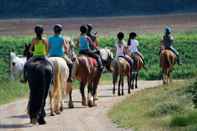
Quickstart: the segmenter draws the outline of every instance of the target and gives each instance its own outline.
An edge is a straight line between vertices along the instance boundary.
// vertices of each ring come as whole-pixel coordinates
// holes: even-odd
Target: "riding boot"
[[[178,54],[177,56],[177,64],[180,65],[182,64],[180,58]]]
[[[72,75],[71,77],[73,64],[68,64],[69,72],[68,82],[72,82],[73,80]]]

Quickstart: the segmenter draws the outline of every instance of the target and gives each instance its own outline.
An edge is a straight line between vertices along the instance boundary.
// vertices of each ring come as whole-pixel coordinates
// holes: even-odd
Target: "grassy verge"
[[[0,105],[5,104],[14,100],[19,99],[17,98],[22,98],[26,96],[27,96],[28,92],[28,86],[23,84],[18,83],[20,82],[8,81],[0,81],[1,85],[0,83]]]
[[[168,86],[161,86],[157,88],[151,89],[147,89],[135,94],[114,107],[109,113],[109,117],[111,118],[114,123],[118,124],[119,127],[129,128],[133,128],[135,130],[145,130],[150,131],[148,130],[165,131],[186,131],[184,130],[191,131],[196,131],[197,129],[196,122],[197,124],[197,111],[193,109],[191,94],[187,91],[194,82],[182,81],[180,82],[175,82]]]
[[[3,80],[5,81],[1,80],[0,83],[0,105],[8,103],[15,100],[19,98],[23,98],[28,96],[28,86],[27,84],[25,85],[15,81]],[[103,73],[101,80],[100,79],[100,84],[111,84],[112,80],[111,82],[111,74],[109,73],[105,73],[104,75]],[[74,81],[73,86],[74,89],[79,89],[79,81]]]

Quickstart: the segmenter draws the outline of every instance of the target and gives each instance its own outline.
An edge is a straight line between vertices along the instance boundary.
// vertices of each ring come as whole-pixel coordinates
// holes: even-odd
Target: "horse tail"
[[[60,99],[61,95],[61,91],[62,93],[61,88],[61,82],[60,84],[61,80],[60,82],[61,77],[60,79],[61,75],[60,77],[61,73],[60,75],[60,69],[59,65],[57,61],[54,61],[54,73],[53,88],[51,94],[54,99],[54,105],[55,103],[54,107],[57,107],[59,103],[59,101],[61,98]]]

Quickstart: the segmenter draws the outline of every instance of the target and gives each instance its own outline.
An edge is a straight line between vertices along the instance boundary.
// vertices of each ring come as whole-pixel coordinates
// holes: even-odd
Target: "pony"
[[[38,59],[36,60],[31,62],[27,62],[24,67],[24,80],[28,82],[29,88],[30,89],[29,96],[28,108],[28,112],[30,119],[30,123],[35,124],[38,122],[40,124],[44,124],[46,123],[45,119],[44,119],[46,115],[44,107],[45,107],[46,100],[48,93],[53,77],[53,67],[50,63],[45,60],[38,60]]]
[[[56,114],[60,114],[63,110],[63,99],[68,93],[69,95],[69,102],[68,104],[69,108],[73,108],[74,107],[72,99],[72,83],[68,82],[67,81],[69,73],[69,69],[66,62],[63,58],[59,57],[50,57],[48,59],[53,66],[54,70],[53,77],[53,81],[51,87],[49,91],[50,105],[50,115],[53,116]],[[27,56],[27,58],[29,58],[33,55],[29,52],[30,44],[25,46],[24,54],[28,55]]]
[[[168,83],[172,81],[171,74],[171,73],[173,69],[174,64],[175,66],[176,60],[176,56],[171,50],[165,49],[166,48],[162,45],[162,41],[161,40],[160,55],[160,66],[162,70],[162,74],[163,84],[170,84]]]
[[[133,90],[135,85],[135,88],[138,88],[137,82],[138,80],[139,71],[144,67],[144,64],[142,58],[137,54],[135,54],[132,56],[131,57],[133,60],[134,61],[133,66],[131,80],[131,87]]]
[[[17,56],[15,52],[10,52],[10,63],[9,61],[10,69],[10,78],[13,80],[18,80],[22,82],[23,78],[23,72],[24,66],[26,62],[26,58],[25,57]]]
[[[115,87],[119,76],[118,89],[118,96],[123,95],[124,95],[124,76],[127,76],[128,90],[128,94],[130,94],[131,84],[131,73],[132,69],[131,65],[126,59],[122,57],[118,57],[118,58],[113,60],[111,63],[111,67],[110,68],[112,69],[110,69],[112,73],[113,81],[113,96],[115,93],[116,88],[115,90]],[[120,92],[120,86],[122,86],[121,94]]]
[[[83,106],[87,106],[88,105],[89,107],[96,106],[96,102],[95,104],[96,98],[96,93],[99,82],[102,72],[103,71],[98,71],[97,67],[97,63],[96,60],[90,57],[83,55],[79,55],[76,59],[73,66],[72,75],[73,78],[79,80],[80,82],[80,91],[82,98],[82,104]],[[110,65],[107,63],[111,63],[113,55],[112,57],[112,55],[108,49],[100,49],[100,52],[104,65]],[[86,100],[86,96],[84,90],[86,86],[87,84],[88,90],[88,95]],[[106,67],[109,69],[109,66]]]
[[[69,101],[68,106],[69,108],[73,108],[74,107],[72,99],[72,84],[71,82],[67,82],[69,73],[69,69],[66,62],[63,58],[59,57],[50,57],[49,60],[54,66],[54,77],[52,86],[49,92],[50,102],[50,106],[51,116],[54,116],[56,114],[61,114],[59,113],[63,111],[63,99],[68,93],[69,95]]]

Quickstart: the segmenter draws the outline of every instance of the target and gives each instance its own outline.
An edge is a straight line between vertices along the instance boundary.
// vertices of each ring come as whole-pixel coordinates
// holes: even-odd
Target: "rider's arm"
[[[65,53],[65,54],[68,53],[68,45],[65,39],[63,44]]]
[[[36,38],[32,39],[32,42],[29,49],[29,52],[32,53],[33,47],[34,47],[36,43],[36,39],[34,39]]]
[[[92,41],[90,37],[87,37],[87,39],[90,45],[91,48],[92,46],[95,50],[97,48],[93,41]]]
[[[49,48],[47,39],[43,39],[43,42],[45,46],[46,52],[48,53]]]

